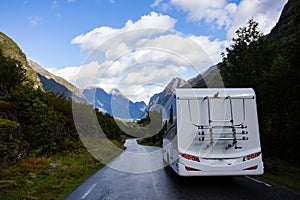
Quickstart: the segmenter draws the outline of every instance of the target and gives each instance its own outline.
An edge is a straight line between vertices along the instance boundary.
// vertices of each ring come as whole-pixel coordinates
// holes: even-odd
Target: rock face
[[[267,37],[276,44],[281,51],[289,58],[289,55],[294,53],[291,52],[295,51],[295,47],[298,45],[299,47],[300,31],[300,11],[299,13],[300,7],[300,1],[298,0],[289,0],[286,5],[285,5],[278,22],[277,22],[276,26],[272,29],[270,33]]]
[[[171,94],[172,95],[173,93],[175,88],[185,87],[189,87],[187,82],[185,80],[178,78],[173,78],[163,91],[157,94],[153,95],[150,99],[149,103],[147,107],[147,110],[151,110],[151,106],[152,107],[156,105],[159,105],[164,106],[165,104],[168,100]]]
[[[152,96],[147,107],[147,110],[151,110],[151,107],[158,105],[165,106],[171,94],[174,92],[175,88],[204,88],[209,87],[213,88],[220,87],[224,87],[222,79],[218,69],[217,65],[214,65],[209,68],[204,72],[192,78],[187,81],[184,80],[179,78],[173,78],[163,91],[159,93]]]
[[[28,149],[29,145],[25,142],[21,140],[21,125],[17,124],[13,126],[12,125],[6,126],[1,125],[0,128],[0,159],[1,165],[6,166],[11,165],[15,163],[24,156],[28,155]]]
[[[193,78],[188,81],[192,87],[197,88],[223,88],[224,86],[223,81],[218,68],[217,65],[213,65],[204,72]]]
[[[25,142],[22,139],[21,127],[19,123],[15,121],[16,119],[14,111],[14,105],[8,102],[2,101],[0,101],[0,165],[6,166],[11,165],[17,162],[19,159],[28,154],[28,151],[29,145]]]
[[[48,92],[48,91],[53,92],[60,95],[65,95],[66,99],[70,99],[74,98],[78,101],[81,102],[83,101],[83,97],[79,89],[64,79],[53,74],[49,72],[45,69],[35,62],[29,59],[28,58],[28,63],[31,68],[37,73],[39,79],[42,84],[44,90]]]

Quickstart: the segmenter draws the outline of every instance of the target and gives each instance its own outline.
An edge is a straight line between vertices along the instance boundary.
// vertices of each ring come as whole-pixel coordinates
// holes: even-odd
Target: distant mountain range
[[[0,49],[9,57],[16,59],[21,62],[26,71],[27,76],[34,84],[36,88],[40,88],[46,92],[53,92],[59,95],[64,95],[68,99],[74,99],[81,102],[87,102],[91,104],[102,112],[107,113],[117,118],[126,119],[139,119],[145,117],[147,111],[151,109],[151,107],[158,104],[163,106],[173,92],[175,88],[184,87],[192,87],[196,85],[204,87],[203,83],[208,81],[204,79],[210,76],[210,79],[214,79],[213,72],[217,70],[215,66],[211,68],[204,74],[200,74],[194,78],[193,78],[188,81],[178,78],[173,78],[163,91],[151,97],[148,106],[143,101],[139,102],[133,102],[124,96],[117,88],[108,93],[100,88],[95,87],[88,88],[81,91],[66,80],[51,73],[35,62],[26,58],[26,56],[16,43],[10,38],[3,33],[0,32]]]
[[[176,88],[180,88],[199,87],[223,87],[222,81],[219,74],[217,66],[213,66],[209,68],[209,69],[195,77],[187,81],[179,78],[173,78],[169,83],[164,90],[159,93],[153,95],[147,106],[144,101],[138,102],[133,102],[127,98],[117,89],[113,90],[109,93],[100,88],[93,87],[83,90],[82,93],[85,99],[91,104],[98,108],[101,112],[108,113],[113,116],[117,118],[126,119],[139,119],[145,116],[147,111],[151,110],[155,105],[159,105],[164,106]]]
[[[164,106],[166,102],[167,102],[169,98],[173,93],[175,88],[185,87],[183,86],[187,85],[187,81],[184,80],[179,78],[173,78],[163,91],[151,97],[149,103],[147,107],[147,110],[152,110],[150,109],[156,105],[159,105]]]
[[[105,92],[104,90],[100,88],[99,88],[94,87],[83,90],[83,93],[82,91],[84,97],[89,103],[93,105],[101,111],[101,112],[108,113],[113,116],[117,118],[126,119],[139,119],[144,117],[146,110],[146,106],[145,102],[135,102],[135,103],[131,101],[122,94],[118,89],[114,89],[109,93]]]

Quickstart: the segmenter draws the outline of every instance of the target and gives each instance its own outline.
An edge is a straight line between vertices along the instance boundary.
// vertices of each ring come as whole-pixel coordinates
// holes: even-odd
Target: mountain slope
[[[20,62],[22,66],[26,71],[26,75],[29,80],[34,83],[34,88],[39,88],[45,91],[50,91],[55,93],[64,95],[67,99],[71,99],[73,97],[78,101],[83,101],[83,99],[80,91],[74,86],[62,78],[54,75],[49,72],[33,61],[29,59],[27,59],[25,54],[15,42],[10,38],[6,35],[0,31],[0,50],[2,51],[4,56],[14,59]],[[74,93],[76,95],[73,95],[73,91]]]
[[[297,45],[299,49],[300,29],[300,22],[299,24],[300,18],[300,1],[298,0],[289,0],[285,6],[279,19],[279,20],[276,25],[271,31],[267,38],[271,40],[272,42],[276,44],[283,54],[285,54],[288,58],[291,53],[292,55]]]
[[[29,59],[28,60],[29,66],[37,73],[40,80],[42,84],[44,90],[47,91],[53,92],[57,94],[62,94],[68,99],[72,99],[72,97],[81,102],[83,97],[80,91],[73,85],[64,79],[60,77],[54,75],[33,61]]]
[[[147,110],[151,110],[151,106],[152,107],[156,105],[159,105],[164,106],[168,100],[170,96],[174,91],[175,88],[186,87],[188,87],[188,82],[182,79],[178,78],[173,78],[163,91],[157,94],[153,95],[150,99],[149,103],[147,107]]]
[[[26,71],[26,75],[30,81],[31,80],[34,84],[34,87],[37,88],[39,87],[42,88],[42,85],[36,72],[32,69],[27,61],[26,55],[24,53],[14,41],[6,35],[4,33],[0,32],[0,49],[2,52],[4,56],[14,59],[18,61],[22,64],[22,66]]]
[[[111,93],[106,93],[103,89],[99,88],[95,88],[91,87],[92,88],[88,88],[83,91],[83,95],[88,102],[98,108],[101,112],[105,112],[117,118],[126,119],[139,119],[143,117],[144,117],[145,113],[146,105],[144,102],[133,102],[128,99],[117,89],[112,90]]]
[[[217,65],[214,65],[205,71],[205,72],[201,73],[195,77],[192,78],[187,81],[183,80],[179,78],[173,78],[163,91],[159,93],[152,96],[147,107],[147,110],[151,110],[151,107],[158,105],[165,106],[170,96],[174,91],[175,88],[188,88],[192,87],[197,88],[204,88],[209,87],[213,88],[220,87],[224,87],[222,79],[218,69]]]
[[[204,72],[193,78],[192,78],[189,80],[188,81],[192,87],[197,88],[223,88],[224,86],[222,79],[217,65],[213,65]]]

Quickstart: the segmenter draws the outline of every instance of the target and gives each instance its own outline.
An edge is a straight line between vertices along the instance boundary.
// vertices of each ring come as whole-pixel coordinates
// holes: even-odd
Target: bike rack
[[[208,146],[212,145],[215,141],[216,140],[221,140],[225,141],[232,140],[232,143],[227,145],[225,149],[229,149],[233,147],[236,149],[241,149],[242,147],[237,145],[238,141],[245,141],[249,139],[248,137],[242,136],[243,135],[247,135],[248,133],[247,129],[247,125],[245,125],[245,99],[254,99],[254,95],[253,97],[246,96],[248,97],[241,97],[243,96],[235,97],[229,97],[231,96],[224,97],[227,100],[229,100],[230,112],[230,119],[224,120],[213,120],[211,117],[211,106],[210,99],[215,98],[219,98],[217,99],[223,98],[221,97],[209,97],[207,96],[201,99],[206,100],[207,100],[208,116],[208,125],[199,125],[192,123],[195,126],[200,130],[203,130],[198,132],[199,137],[200,135],[199,141],[203,142],[205,141],[209,141],[210,143]],[[232,99],[242,99],[243,101],[243,122],[239,124],[235,124],[234,121],[234,115],[232,103]],[[219,131],[219,135],[223,134],[232,134],[232,137],[214,137],[215,131],[217,129],[227,129],[227,131]],[[223,126],[219,125],[211,125],[214,123],[223,123],[228,123],[227,124]],[[232,129],[229,132],[228,129]],[[190,114],[190,119],[191,117],[191,112]],[[190,106],[189,104],[189,108],[190,110]]]

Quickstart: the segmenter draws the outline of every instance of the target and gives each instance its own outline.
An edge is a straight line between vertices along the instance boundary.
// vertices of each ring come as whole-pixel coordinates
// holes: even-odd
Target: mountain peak
[[[184,80],[178,77],[174,78],[169,82],[169,83],[166,88],[168,90],[172,92],[175,88],[179,88],[185,85],[186,83],[187,85],[187,81]]]
[[[103,112],[104,111],[108,113],[114,117],[122,119],[139,119],[143,117],[144,117],[145,113],[146,105],[143,101],[141,102],[133,102],[124,96],[119,90],[115,88],[110,91],[109,93],[105,92],[102,88],[96,87],[98,88],[89,88],[84,90],[83,93],[85,99],[96,107]]]
[[[124,96],[119,89],[115,88],[113,88],[110,92],[110,94],[115,95],[120,95]]]

